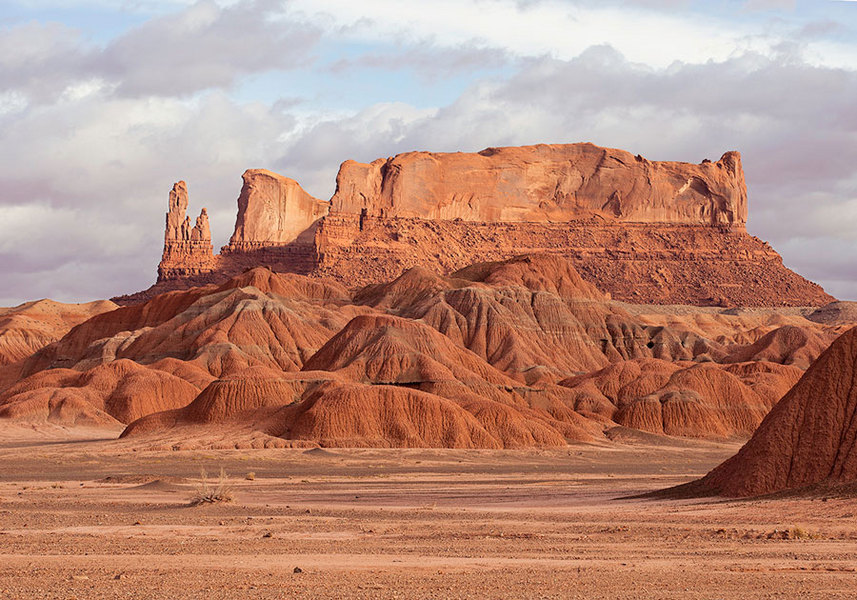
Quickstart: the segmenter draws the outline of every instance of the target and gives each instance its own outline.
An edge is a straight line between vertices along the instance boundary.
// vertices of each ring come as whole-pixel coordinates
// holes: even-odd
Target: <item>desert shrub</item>
[[[190,500],[190,504],[193,506],[216,503],[227,503],[233,501],[232,486],[223,468],[221,468],[219,476],[216,481],[210,481],[204,468],[201,471],[200,482]]]

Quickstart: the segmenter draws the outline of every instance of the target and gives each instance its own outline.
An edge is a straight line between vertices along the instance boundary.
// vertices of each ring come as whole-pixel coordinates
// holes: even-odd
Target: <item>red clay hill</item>
[[[364,164],[346,160],[338,170],[336,192],[329,202],[313,198],[293,180],[265,170],[247,170],[238,200],[238,215],[230,242],[214,256],[205,208],[192,226],[187,214],[188,198],[185,182],[177,183],[170,194],[163,258],[158,269],[158,284],[145,292],[117,299],[121,303],[139,302],[164,291],[223,281],[252,266],[266,265],[274,270],[337,280],[352,289],[393,279],[407,269],[418,265],[443,276],[477,262],[504,260],[520,254],[549,253],[567,258],[582,278],[618,300],[641,303],[741,306],[822,306],[834,300],[819,287],[784,267],[781,258],[768,244],[746,233],[747,194],[740,154],[728,151],[717,161],[698,164],[651,161],[624,151],[583,144],[489,148],[477,153],[410,152]]]
[[[628,305],[613,300],[581,277],[569,260],[551,253],[473,264],[448,276],[417,266],[390,280],[352,292],[337,282],[257,267],[218,284],[162,293],[145,302],[94,315],[27,358],[15,362],[16,380],[0,386],[0,419],[26,426],[127,426],[124,436],[149,447],[324,445],[507,448],[558,446],[577,441],[607,441],[618,426],[659,434],[720,439],[749,436],[785,392],[801,377],[804,368],[836,337],[840,327],[806,319],[813,309],[729,309]],[[669,322],[664,324],[662,310],[669,310]]]
[[[800,380],[780,401],[768,415],[745,446],[733,457],[715,469],[701,480],[674,490],[675,493],[716,494],[731,496],[751,496],[816,485],[832,485],[857,482],[857,327],[840,336],[815,362]]]

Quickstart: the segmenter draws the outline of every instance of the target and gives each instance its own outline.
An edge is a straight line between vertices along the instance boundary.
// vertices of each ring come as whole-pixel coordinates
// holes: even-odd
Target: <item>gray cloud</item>
[[[308,64],[321,34],[318,28],[306,22],[278,20],[282,3],[269,0],[255,0],[225,7],[207,0],[201,0],[181,11],[154,18],[129,31],[102,47],[87,42],[78,31],[56,23],[30,23],[0,29],[0,77],[6,90],[18,90],[36,104],[55,102],[69,86],[96,81],[109,90],[126,97],[153,95],[172,97],[186,95],[212,88],[227,88],[253,74],[290,69]]]
[[[197,213],[203,205],[209,207],[215,236],[222,244],[228,236],[234,221],[241,172],[249,166],[270,166],[266,158],[280,153],[277,137],[291,131],[295,124],[293,117],[260,105],[237,103],[222,94],[211,94],[191,108],[176,100],[135,100],[96,96],[75,102],[73,106],[60,105],[35,109],[0,128],[0,220],[4,227],[4,237],[0,244],[0,263],[6,304],[44,296],[69,301],[108,297],[150,286],[163,244],[163,227],[167,196],[172,183],[180,179],[188,180],[192,212]]]
[[[413,45],[398,44],[385,53],[367,53],[354,58],[344,58],[336,61],[329,67],[334,74],[357,68],[370,68],[390,70],[409,70],[428,80],[433,81],[445,76],[466,72],[498,69],[507,66],[514,61],[510,54],[501,48],[481,47],[474,44],[467,44],[450,47],[438,46],[426,40]]]
[[[796,0],[745,0],[744,5],[745,9],[754,11],[761,10],[793,10],[796,6]]]
[[[97,61],[99,69],[109,78],[119,81],[118,92],[128,95],[150,94],[179,95],[214,87],[227,87],[248,74],[290,68],[307,62],[310,51],[318,40],[321,32],[307,23],[272,20],[280,3],[256,1],[223,8],[212,2],[200,1],[178,15],[167,15],[150,21],[124,35],[106,47]]]
[[[808,65],[798,44],[772,56],[744,53],[722,62],[674,65],[658,70],[634,63],[608,46],[591,47],[575,59],[509,59],[505,52],[469,45],[442,47],[425,40],[401,43],[393,56],[373,52],[337,65],[342,69],[403,72],[439,82],[449,74],[479,71],[487,64],[512,75],[487,77],[473,82],[445,107],[421,108],[395,102],[356,108],[352,113],[322,119],[295,100],[295,89],[283,90],[283,99],[269,103],[240,103],[223,91],[247,75],[302,64],[315,50],[317,31],[298,22],[277,22],[275,4],[237,5],[227,8],[200,2],[176,15],[150,21],[102,47],[87,45],[76,31],[56,25],[26,24],[0,31],[0,77],[8,90],[25,93],[31,104],[0,112],[0,218],[7,233],[0,243],[0,273],[5,283],[0,305],[45,296],[68,301],[107,297],[144,288],[153,282],[161,248],[167,194],[174,180],[188,180],[192,213],[208,206],[216,245],[225,242],[233,226],[242,170],[262,166],[295,178],[317,197],[329,198],[340,161],[350,158],[364,161],[414,149],[441,151],[478,150],[487,146],[587,141],[626,149],[653,159],[699,161],[735,148],[743,152],[750,190],[750,231],[773,243],[789,265],[841,297],[857,298],[857,273],[848,258],[857,239],[857,112],[857,72]]]
[[[87,48],[78,32],[59,23],[40,23],[32,22],[0,29],[0,77],[4,91],[18,90],[37,101],[53,100],[67,86],[80,79],[81,73],[89,69],[91,49]]]

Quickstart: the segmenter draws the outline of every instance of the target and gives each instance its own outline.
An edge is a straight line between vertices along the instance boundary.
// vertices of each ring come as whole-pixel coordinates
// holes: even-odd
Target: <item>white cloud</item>
[[[794,10],[796,7],[796,0],[748,0],[744,3],[744,7],[748,10]]]
[[[283,10],[275,0],[253,3],[161,1],[127,3],[91,0],[100,6],[171,14],[153,18],[101,46],[88,43],[77,30],[58,24],[30,23],[0,29],[0,190],[0,221],[9,233],[0,243],[0,271],[8,304],[39,296],[76,300],[134,291],[152,283],[161,248],[166,196],[174,180],[188,180],[192,213],[208,206],[216,247],[231,233],[243,169],[262,166],[295,178],[317,197],[330,197],[338,164],[349,157],[363,161],[415,149],[442,151],[475,150],[494,145],[587,141],[627,149],[654,159],[700,161],[734,148],[743,151],[751,195],[751,231],[768,240],[803,274],[834,286],[830,291],[857,299],[857,275],[846,258],[857,241],[857,117],[852,107],[857,90],[853,45],[817,34],[790,41],[786,24],[758,26],[726,18],[702,19],[684,9],[685,0],[651,0],[592,3],[500,0],[462,2],[291,0]],[[289,86],[264,90],[283,101],[236,101],[236,85],[261,73],[298,67],[317,59],[313,73],[295,75]],[[401,101],[400,87],[448,86],[452,100],[423,108]],[[336,79],[341,72],[357,87],[382,87],[389,98],[367,106],[352,99],[359,94]],[[342,100],[334,111],[322,106],[330,94]],[[451,88],[450,73],[469,83]],[[496,75],[474,77],[488,65]]]
[[[429,40],[440,46],[455,46],[476,42],[487,47],[501,48],[521,56],[549,55],[561,59],[572,59],[591,46],[609,44],[633,61],[662,68],[676,61],[702,63],[710,60],[721,61],[746,51],[767,52],[790,33],[764,31],[738,20],[670,11],[654,11],[634,6],[618,6],[602,3],[585,5],[558,0],[547,0],[523,3],[516,0],[485,0],[470,2],[455,0],[437,0],[429,4],[416,0],[364,0],[358,3],[347,0],[294,0],[288,4],[290,15],[308,15],[345,38],[374,42],[379,39],[406,40]]]
[[[223,244],[231,231],[243,169],[253,166],[272,167],[272,157],[281,154],[277,139],[293,130],[294,119],[260,104],[239,104],[217,92],[191,102],[164,98],[123,99],[96,94],[31,110],[0,127],[0,217],[5,232],[0,245],[0,272],[9,304],[42,295],[66,301],[116,295],[150,286],[161,251],[166,198],[172,183],[182,178],[189,182],[192,213],[208,206],[216,239]]]

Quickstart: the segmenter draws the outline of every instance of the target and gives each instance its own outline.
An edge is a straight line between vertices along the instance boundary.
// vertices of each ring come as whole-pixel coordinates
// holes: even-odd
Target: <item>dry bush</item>
[[[227,503],[233,500],[232,486],[223,468],[221,468],[218,479],[214,482],[209,482],[206,470],[202,468],[200,476],[201,480],[194,494],[189,501],[192,506],[196,506],[204,504],[223,503]]]
[[[790,531],[790,539],[816,539],[820,537],[820,535],[810,530],[800,526],[794,526]]]

